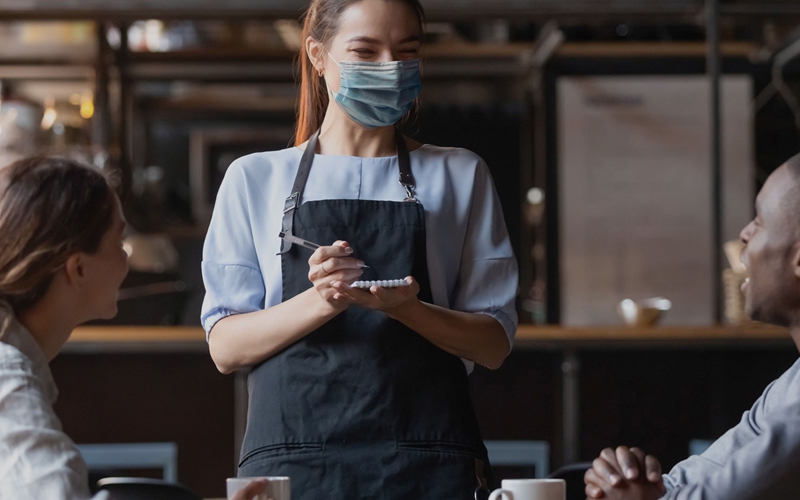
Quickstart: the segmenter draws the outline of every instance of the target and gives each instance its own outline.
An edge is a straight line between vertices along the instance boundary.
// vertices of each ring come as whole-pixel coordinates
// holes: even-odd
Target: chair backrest
[[[176,483],[170,483],[162,480],[146,478],[131,478],[111,477],[102,479],[97,483],[100,491],[107,491],[111,500],[203,500],[200,496],[183,486]]]
[[[489,440],[484,442],[488,453],[489,461],[493,467],[500,467],[504,466],[513,467],[523,467],[534,466],[534,474],[536,478],[545,478],[549,472],[549,459],[550,451],[549,444],[545,441],[514,440],[510,441],[504,441],[500,440],[496,441]]]
[[[563,479],[566,483],[566,500],[586,500],[584,477],[586,471],[592,467],[592,463],[588,462],[583,462],[567,465],[551,473],[548,477],[554,479]]]
[[[160,443],[125,443],[103,444],[91,444],[77,445],[90,471],[126,469],[147,469],[154,468],[161,469],[163,479],[168,482],[177,482],[177,461],[178,449],[176,443],[166,442]]]

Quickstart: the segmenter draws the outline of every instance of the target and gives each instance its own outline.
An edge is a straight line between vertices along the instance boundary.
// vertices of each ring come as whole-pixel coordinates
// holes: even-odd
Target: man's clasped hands
[[[602,451],[599,457],[594,460],[591,468],[585,473],[585,492],[588,499],[628,500],[655,500],[661,498],[666,492],[662,477],[661,465],[655,457],[648,455],[638,448],[631,448],[620,446],[615,449],[607,448]]]

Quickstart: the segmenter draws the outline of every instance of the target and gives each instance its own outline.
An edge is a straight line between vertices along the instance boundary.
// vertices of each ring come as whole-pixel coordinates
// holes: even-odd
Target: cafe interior
[[[659,457],[665,471],[691,454],[699,453],[739,421],[768,384],[793,364],[799,354],[786,329],[749,321],[744,312],[739,232],[753,217],[755,197],[770,173],[800,150],[800,3],[790,0],[422,0],[427,16],[422,47],[420,110],[403,131],[418,142],[469,149],[484,159],[491,173],[519,267],[518,327],[512,352],[497,371],[477,366],[468,379],[479,424],[497,478],[544,478],[566,465],[591,462],[603,448],[620,444],[639,447]],[[201,271],[203,245],[220,183],[232,162],[243,155],[293,146],[298,95],[297,65],[305,0],[79,0],[0,1],[0,164],[39,153],[67,155],[114,173],[128,226],[124,244],[131,268],[119,292],[118,316],[78,327],[50,367],[59,390],[55,411],[89,465],[91,482],[107,476],[146,477],[178,482],[204,498],[224,498],[226,478],[235,476],[247,420],[248,370],[221,375],[211,358],[199,315],[205,291]]]

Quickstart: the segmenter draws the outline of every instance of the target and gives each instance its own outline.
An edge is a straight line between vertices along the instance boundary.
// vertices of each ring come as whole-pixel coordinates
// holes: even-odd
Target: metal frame
[[[278,126],[271,127],[249,128],[204,129],[200,127],[190,134],[190,152],[189,163],[190,185],[192,213],[198,225],[203,226],[207,225],[211,218],[214,203],[208,199],[209,180],[211,167],[210,162],[210,149],[215,146],[226,145],[234,146],[259,142],[267,143],[277,137],[286,139],[287,145],[294,133],[293,129]]]
[[[710,101],[710,114],[712,127],[711,134],[712,199],[712,225],[713,229],[712,250],[712,285],[714,316],[717,323],[721,323],[723,311],[722,267],[723,231],[722,225],[723,207],[721,149],[721,131],[720,86],[721,62],[720,50],[719,21],[720,15],[719,0],[706,0],[706,15],[707,73],[709,78],[711,94]]]

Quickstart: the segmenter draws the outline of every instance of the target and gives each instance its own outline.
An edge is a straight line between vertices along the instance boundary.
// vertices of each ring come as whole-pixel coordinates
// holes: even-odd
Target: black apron
[[[291,478],[292,500],[369,499],[472,500],[487,461],[469,391],[467,374],[461,359],[437,347],[385,313],[353,306],[283,351],[253,368],[248,380],[249,398],[248,422],[239,465],[239,476],[285,475]],[[414,184],[405,142],[398,131],[397,140],[401,184],[405,187],[409,198],[402,202],[341,199],[300,202],[316,148],[318,132],[308,141],[292,192],[287,201],[282,231],[323,245],[345,239],[355,250],[354,255],[369,264],[360,280],[393,279],[413,275],[420,285],[419,300],[432,303],[426,260],[426,233],[423,207],[413,196]],[[281,249],[283,302],[310,288],[308,259],[313,251],[284,241]]]

